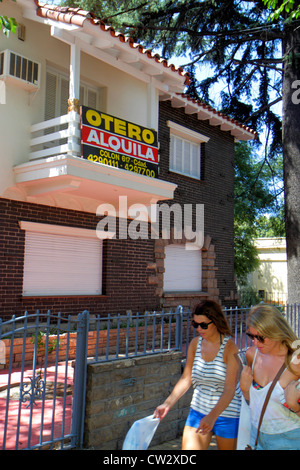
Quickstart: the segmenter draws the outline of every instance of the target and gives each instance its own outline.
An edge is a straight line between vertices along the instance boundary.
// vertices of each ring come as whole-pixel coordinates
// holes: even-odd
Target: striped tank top
[[[207,362],[202,359],[201,352],[202,338],[199,339],[192,370],[192,382],[194,390],[191,405],[194,410],[206,415],[214,408],[223,392],[225,383],[227,366],[223,358],[224,349],[229,339],[229,336],[225,336],[216,357],[211,361]],[[220,416],[234,418],[239,417],[241,401],[241,391],[238,383],[237,385],[235,394],[231,402],[226,409],[222,412]]]

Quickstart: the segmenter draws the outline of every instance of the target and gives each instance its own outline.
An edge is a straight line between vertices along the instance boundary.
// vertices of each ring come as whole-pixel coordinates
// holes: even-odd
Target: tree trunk
[[[283,155],[284,177],[285,205],[286,238],[287,246],[288,288],[288,303],[300,303],[300,28],[298,24],[298,29],[288,26],[285,27],[285,38],[283,42],[283,53],[286,58],[284,65],[283,88],[282,92],[283,100],[283,114],[282,118],[283,138]]]

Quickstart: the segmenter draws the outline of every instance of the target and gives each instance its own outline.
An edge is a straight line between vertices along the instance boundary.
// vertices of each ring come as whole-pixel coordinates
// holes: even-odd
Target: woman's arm
[[[240,387],[242,392],[245,399],[245,400],[249,402],[250,396],[249,392],[253,380],[253,376],[252,367],[254,357],[256,348],[255,347],[251,347],[247,350],[246,355],[246,357],[248,365],[249,366],[244,366],[244,367],[241,373],[240,380]]]
[[[289,409],[295,413],[300,417],[300,391],[296,387],[298,383],[298,380],[294,380],[289,383],[285,389],[285,397],[286,403]]]
[[[199,337],[195,337],[191,342],[188,349],[186,364],[182,375],[176,384],[173,390],[164,402],[163,404],[157,407],[154,413],[155,417],[162,419],[166,416],[169,411],[176,403],[189,389],[192,383],[192,369],[193,365]]]

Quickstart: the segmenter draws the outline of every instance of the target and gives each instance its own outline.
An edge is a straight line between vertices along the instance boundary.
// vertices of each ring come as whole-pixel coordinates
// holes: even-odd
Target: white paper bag
[[[237,450],[245,450],[245,448],[249,443],[250,445],[251,423],[251,419],[250,408],[246,401],[244,397],[242,395],[242,400],[240,414],[239,426],[238,433],[237,446]]]

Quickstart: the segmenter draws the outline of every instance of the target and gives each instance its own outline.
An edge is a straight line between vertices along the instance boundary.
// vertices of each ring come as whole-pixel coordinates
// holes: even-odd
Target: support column
[[[68,107],[69,119],[69,123],[68,150],[68,154],[75,156],[80,156],[81,153],[80,148],[80,132],[79,125],[80,121],[79,117],[80,109],[79,101],[80,93],[80,57],[81,51],[79,46],[76,41],[72,44],[70,44],[70,69],[69,92]]]

